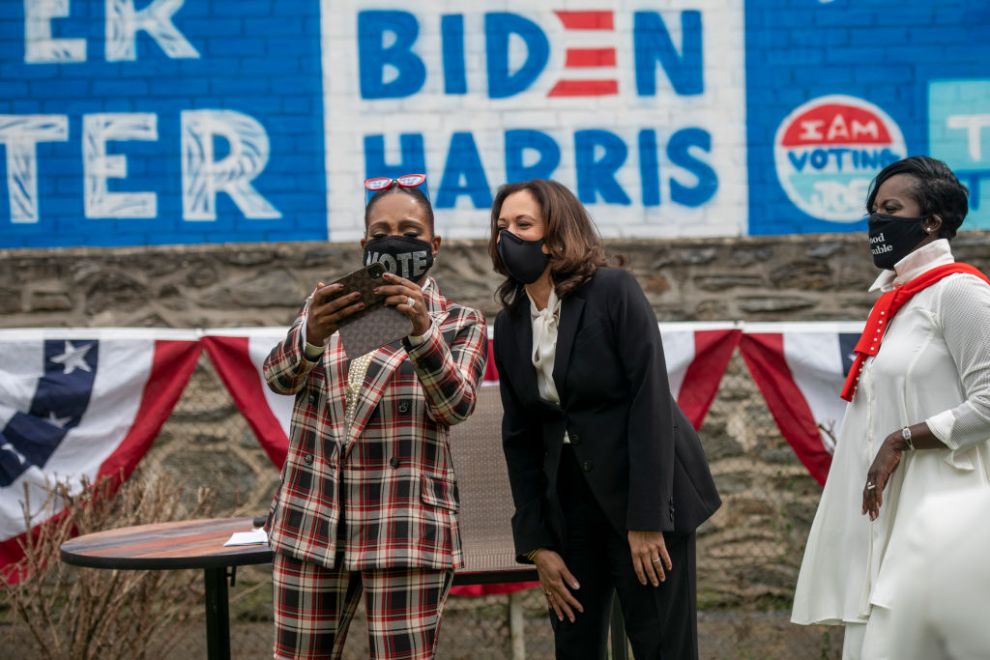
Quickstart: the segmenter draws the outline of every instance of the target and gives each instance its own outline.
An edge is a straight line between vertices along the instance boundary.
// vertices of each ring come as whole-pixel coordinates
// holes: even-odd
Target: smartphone
[[[380,263],[374,263],[348,274],[334,282],[343,285],[340,295],[345,295],[355,291],[360,293],[360,301],[365,304],[365,308],[338,322],[338,329],[344,350],[349,358],[353,359],[409,335],[412,329],[412,321],[393,307],[385,305],[383,296],[374,293],[374,289],[384,283],[383,276],[387,269]]]

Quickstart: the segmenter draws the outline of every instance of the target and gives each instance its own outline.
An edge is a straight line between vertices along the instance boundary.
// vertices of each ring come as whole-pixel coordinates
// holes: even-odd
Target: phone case
[[[354,291],[360,292],[362,301],[367,305],[364,309],[341,321],[338,326],[341,341],[345,352],[349,358],[353,359],[406,336],[412,331],[412,322],[403,314],[394,308],[384,304],[384,298],[374,293],[373,289],[383,283],[382,276],[386,270],[379,262],[350,273],[336,282],[345,285],[341,295]]]

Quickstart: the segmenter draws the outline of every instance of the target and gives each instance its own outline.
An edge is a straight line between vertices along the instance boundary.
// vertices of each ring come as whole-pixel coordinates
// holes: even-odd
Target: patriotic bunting
[[[181,394],[203,347],[274,466],[281,467],[287,452],[292,397],[274,394],[263,380],[262,364],[271,349],[284,338],[286,327],[267,327],[226,330],[186,331],[130,329],[46,329],[0,330],[0,572],[20,557],[25,530],[22,509],[26,484],[33,506],[46,501],[46,486],[59,479],[78,486],[83,476],[93,481],[105,476],[127,478],[148,449]],[[815,479],[824,484],[846,403],[838,397],[862,323],[772,323],[743,325],[731,323],[677,323],[660,325],[671,391],[695,428],[700,427],[737,345],[783,436]],[[494,363],[490,358],[482,385],[495,386],[499,382]],[[51,509],[34,512],[36,525],[60,512]],[[468,587],[458,589],[466,594],[479,590]]]
[[[740,351],[782,434],[814,478],[824,486],[846,405],[838,396],[852,362],[852,350],[863,328],[863,323],[768,323],[764,324],[748,324],[740,345]]]
[[[27,487],[35,527],[59,514],[57,504],[41,508],[48,499],[48,489],[57,481],[67,482],[78,493],[83,477],[94,483],[104,477],[126,479],[136,467],[172,410],[196,365],[200,349],[196,332],[134,329],[32,329],[0,331],[0,570],[11,583],[21,578],[8,568],[22,556],[21,543],[28,532],[22,510]]]

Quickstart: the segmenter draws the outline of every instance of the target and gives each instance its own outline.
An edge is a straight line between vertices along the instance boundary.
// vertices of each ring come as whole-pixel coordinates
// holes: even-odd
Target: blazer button
[[[308,465],[312,465],[314,461],[314,456],[311,454],[306,454],[303,459],[306,464]]]
[[[576,446],[580,445],[582,441],[580,437],[577,433],[568,432],[568,437],[572,445]]]
[[[400,462],[398,458],[394,457],[392,457],[389,462],[390,466],[393,468],[398,468],[400,464]]]
[[[314,392],[315,393],[310,393],[308,397],[308,400],[311,405],[316,406],[318,402],[318,397],[316,393]]]
[[[401,401],[398,405],[397,409],[400,414],[406,414],[410,412],[411,406],[410,401]]]
[[[590,461],[584,461],[582,465],[582,467],[585,472],[589,472],[593,470],[593,463]]]

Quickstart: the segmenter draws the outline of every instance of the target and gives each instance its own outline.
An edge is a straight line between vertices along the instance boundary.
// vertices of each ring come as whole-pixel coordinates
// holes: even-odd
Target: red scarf
[[[990,284],[990,279],[975,267],[964,263],[955,262],[936,267],[921,274],[903,285],[883,294],[874,305],[867,320],[864,331],[854,349],[856,356],[850,370],[840,396],[847,401],[852,401],[863,364],[868,356],[875,356],[879,351],[885,331],[895,314],[916,294],[947,276],[958,273],[971,274]]]

